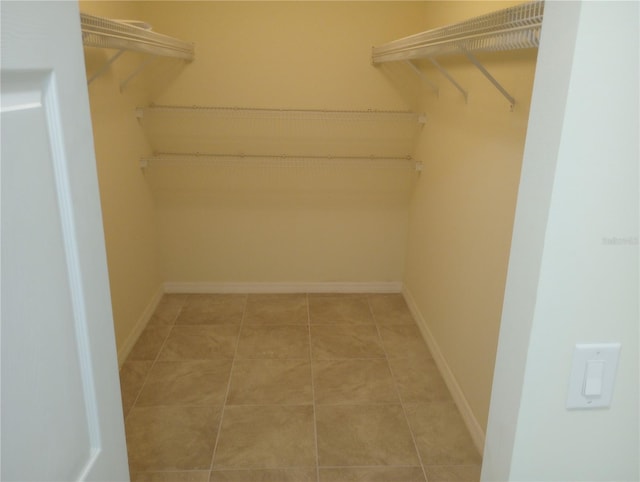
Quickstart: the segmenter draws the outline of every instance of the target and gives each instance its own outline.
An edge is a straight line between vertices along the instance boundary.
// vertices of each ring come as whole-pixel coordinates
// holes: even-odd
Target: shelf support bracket
[[[429,58],[430,62],[441,72],[443,76],[453,84],[458,91],[460,91],[463,96],[466,104],[468,101],[468,94],[466,90],[449,74],[447,70],[442,67],[435,59]]]
[[[509,94],[502,86],[487,70],[477,59],[477,58],[465,49],[461,47],[460,48],[467,57],[480,71],[497,89],[509,102],[511,111],[513,111],[515,105],[515,101],[514,97]]]
[[[104,73],[112,63],[120,57],[124,52],[124,50],[119,50],[106,61],[94,74],[90,76],[87,82],[87,85],[90,85],[92,82],[94,80]]]
[[[156,56],[151,56],[143,61],[129,76],[120,82],[120,92],[124,92],[123,91],[130,81],[134,78],[147,66],[159,58]]]
[[[428,78],[415,64],[415,63],[410,60],[406,60],[405,62],[418,76],[423,82],[430,86],[432,90],[436,93],[436,96],[439,96],[439,87]]]

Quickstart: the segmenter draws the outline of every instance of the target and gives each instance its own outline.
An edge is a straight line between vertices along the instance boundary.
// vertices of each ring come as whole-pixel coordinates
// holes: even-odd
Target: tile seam
[[[392,378],[395,391],[398,398],[400,407],[412,440],[414,449],[416,453],[424,478],[425,482],[428,481],[425,467],[416,440],[414,433],[406,413],[404,402],[399,390],[397,381],[390,364],[387,350],[380,333],[379,323],[376,321],[375,326],[380,340],[387,364],[387,368]],[[369,309],[374,320],[376,320],[369,295],[367,298]]]
[[[153,360],[128,360],[129,356],[125,361],[151,361],[152,363],[147,372],[143,382],[127,414],[124,418],[125,423],[134,409],[137,408],[137,403],[149,379],[151,373],[156,364],[165,345],[175,326],[175,323],[186,302],[186,298],[181,304],[179,309],[170,324],[167,324],[170,328]],[[153,318],[158,308],[157,306],[152,315]],[[161,297],[159,304],[162,300]]]
[[[232,359],[225,396],[221,406],[220,419],[217,430],[213,450],[211,456],[211,461],[209,467],[210,477],[211,479],[211,472],[213,471],[215,458],[220,440],[224,418],[224,415],[230,390],[235,363],[244,321],[247,309],[248,301],[248,295],[244,294],[244,305],[241,320],[240,320],[238,333],[235,345],[234,355]]]
[[[316,407],[315,382],[314,377],[315,377],[312,348],[311,329],[311,314],[309,293],[306,293],[307,319],[307,325],[309,349],[309,360],[311,371],[312,406],[313,414],[313,430],[315,454],[315,466],[316,482],[320,482],[320,475],[319,468],[320,464],[319,457],[318,441]]]

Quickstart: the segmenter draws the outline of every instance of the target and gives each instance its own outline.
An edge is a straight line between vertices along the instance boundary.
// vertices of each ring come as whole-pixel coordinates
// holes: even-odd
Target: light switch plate
[[[566,405],[566,409],[582,409],[601,408],[610,406],[612,398],[615,377],[621,344],[617,343],[581,344],[575,346],[569,385],[569,390]],[[602,362],[601,396],[585,396],[585,388],[588,362]]]

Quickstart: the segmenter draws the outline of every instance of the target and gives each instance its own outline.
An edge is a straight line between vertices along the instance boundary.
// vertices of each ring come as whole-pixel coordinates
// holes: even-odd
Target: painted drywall
[[[549,2],[546,10],[515,224],[482,478],[486,481],[638,481],[639,473],[638,279],[639,69],[639,5],[635,2]],[[566,410],[565,405],[575,343],[621,342],[622,346],[611,407],[593,410]]]
[[[439,61],[468,93],[468,100],[429,63],[420,64],[429,79],[439,85],[439,94],[434,93],[425,83],[421,110],[427,112],[428,120],[417,145],[415,157],[425,163],[411,200],[405,283],[407,292],[439,351],[446,366],[444,371],[452,375],[451,386],[459,387],[459,408],[469,407],[471,413],[464,413],[477,444],[481,448],[486,426],[512,228],[536,57],[535,49],[504,53],[495,53],[477,56],[488,70],[517,101],[512,112],[508,102],[474,66],[462,57],[444,58]],[[429,28],[448,24],[510,6],[503,2],[427,2]]]
[[[89,85],[90,102],[107,253],[116,338],[120,361],[126,356],[126,350],[135,340],[146,320],[149,305],[153,303],[162,284],[159,268],[154,204],[150,191],[138,166],[138,158],[149,153],[150,148],[135,116],[135,106],[148,103],[147,88],[143,77],[137,77],[120,93],[120,81],[126,78],[139,64],[143,57],[134,53],[126,53]],[[110,18],[133,19],[141,17],[138,5],[127,2],[83,2],[79,3],[81,11]],[[85,47],[85,59],[88,76],[93,75],[115,51]]]
[[[163,278],[170,283],[383,282],[399,282],[403,279],[410,193],[417,174],[409,170],[338,167],[261,167],[223,168],[207,166],[155,166],[146,170],[146,179],[156,198]],[[380,109],[407,110],[415,107],[414,92],[398,89],[382,69],[370,65],[371,47],[420,30],[423,23],[424,4],[413,2],[160,2],[141,4],[146,18],[158,31],[195,43],[196,59],[178,75],[157,75],[150,94],[157,104],[300,109]],[[276,154],[313,154],[299,149],[302,127],[289,125],[280,145],[271,146]],[[259,154],[250,128],[229,133],[246,139],[237,150]],[[332,155],[352,154],[353,145],[329,141],[322,148]]]

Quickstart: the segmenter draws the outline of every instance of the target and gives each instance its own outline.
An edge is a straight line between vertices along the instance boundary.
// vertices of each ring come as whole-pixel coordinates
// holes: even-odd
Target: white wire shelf
[[[451,25],[438,28],[410,36],[373,48],[372,59],[374,63],[393,61],[418,59],[470,52],[488,52],[538,47],[544,9],[544,1],[534,1],[494,12]]]
[[[278,109],[270,108],[161,105],[154,105],[136,109],[136,113],[154,152],[202,153],[220,153],[238,156],[253,156],[279,158],[284,154],[300,157],[346,158],[350,157],[371,158],[406,158],[412,151],[417,136],[426,120],[424,114],[409,111],[371,110]]]
[[[152,31],[150,25],[142,21],[132,20],[115,20],[83,13],[80,14],[83,45],[87,47],[92,47],[117,50],[117,52],[107,59],[101,67],[88,78],[88,84],[100,76],[126,51],[137,52],[153,56],[143,62],[120,83],[120,91],[124,90],[127,84],[150,63],[159,57],[167,57],[181,59],[189,62],[194,59],[194,48],[193,44],[165,35]]]
[[[283,109],[212,106],[199,106],[157,105],[153,104],[147,107],[137,108],[137,114],[140,119],[148,114],[161,113],[176,113],[202,115],[223,118],[287,119],[307,120],[384,121],[406,121],[425,124],[426,118],[424,114],[408,111],[380,110],[338,110],[316,109]]]
[[[190,61],[194,59],[194,46],[190,43],[151,31],[148,25],[141,22],[112,20],[107,18],[81,13],[81,27],[84,46],[133,51],[154,55],[179,58]]]
[[[393,41],[372,49],[372,64],[402,61],[410,63],[414,71],[418,69],[412,61],[427,58],[467,99],[467,93],[435,59],[455,54],[463,54],[488,78],[513,107],[515,100],[489,73],[473,54],[480,52],[492,52],[534,48],[539,47],[540,35],[544,12],[544,0],[538,0],[511,7],[454,24],[430,30]],[[438,87],[426,79],[422,73],[417,71],[436,92]]]
[[[337,168],[351,167],[381,169],[412,169],[418,171],[422,171],[422,163],[408,156],[399,158],[394,157],[356,156],[342,156],[336,157],[326,156],[266,155],[248,155],[189,153],[155,153],[154,155],[140,159],[140,168],[146,168],[156,166],[194,166],[241,167],[266,167],[297,168],[324,167]]]

